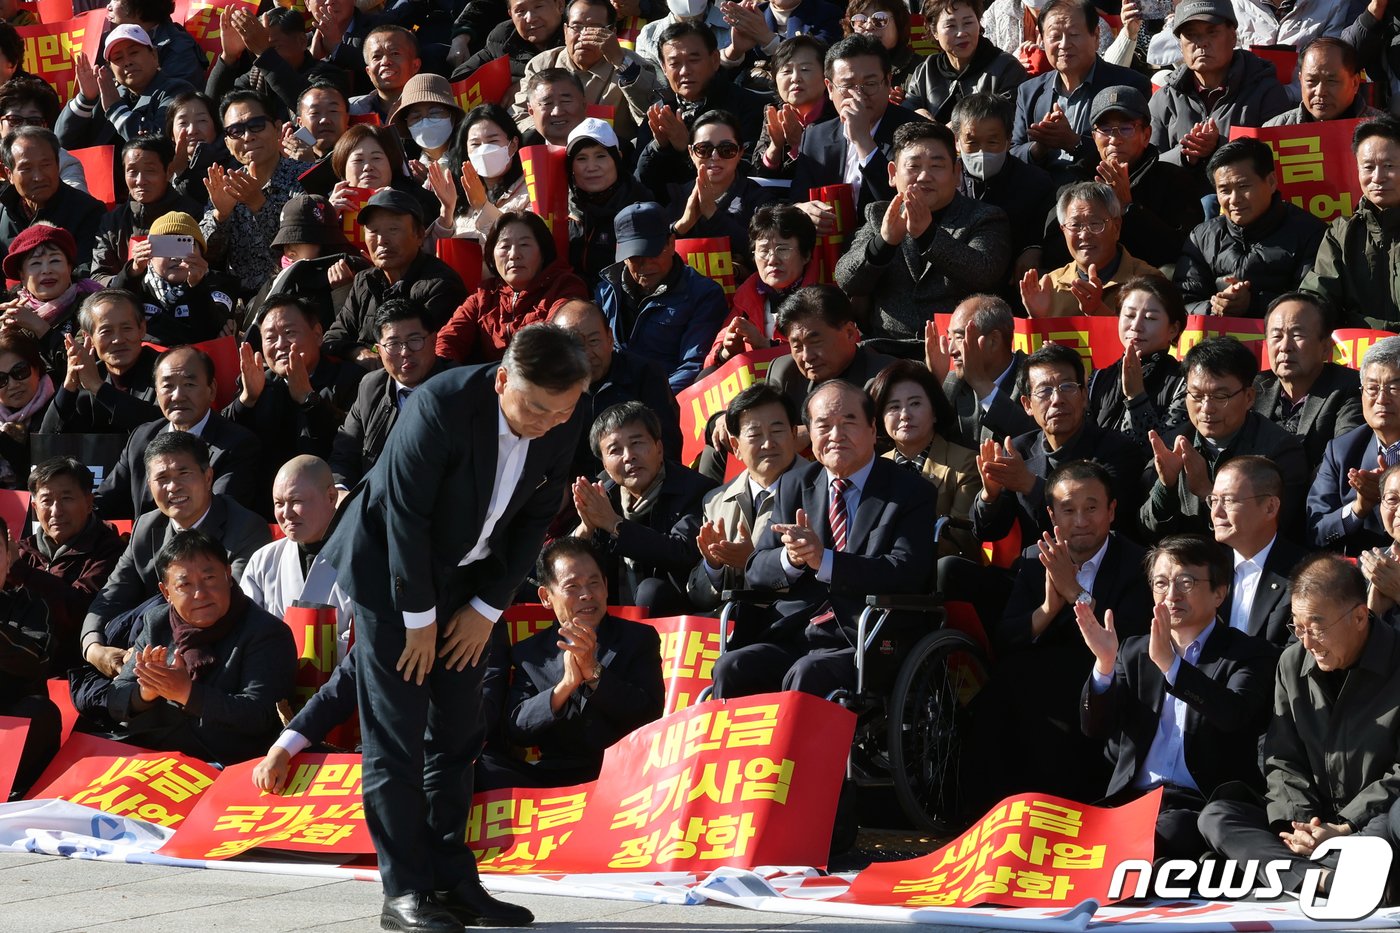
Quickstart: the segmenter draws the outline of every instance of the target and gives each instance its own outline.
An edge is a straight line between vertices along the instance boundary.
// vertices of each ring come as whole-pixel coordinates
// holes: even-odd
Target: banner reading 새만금
[[[148,751],[111,742],[109,748],[120,749],[121,754],[84,755],[56,772],[52,767],[41,779],[41,784],[31,796],[46,799],[63,799],[116,815],[123,815],[172,828],[181,824],[195,808],[202,793],[213,784],[220,773],[218,769],[197,759],[174,752]]]
[[[722,411],[733,397],[756,382],[765,379],[771,361],[788,353],[784,345],[737,355],[678,394],[677,399],[680,409],[680,419],[683,443],[682,462],[690,464],[698,457],[706,442],[704,434],[706,426],[713,415]]]
[[[26,70],[50,84],[58,94],[60,101],[65,103],[77,94],[76,58],[79,53],[86,54],[90,61],[97,61],[107,10],[98,8],[64,21],[17,27],[16,31],[24,39],[24,66]]]
[[[1268,144],[1275,155],[1275,169],[1279,193],[1287,200],[1325,221],[1353,214],[1360,197],[1360,182],[1355,157],[1351,148],[1352,134],[1361,120],[1351,119],[1262,128],[1234,126],[1229,138],[1254,137]]]
[[[932,854],[907,861],[878,863],[860,872],[839,900],[906,907],[967,907],[982,903],[1026,907],[1076,904],[1091,898],[1106,902],[1115,867],[1128,859],[1152,859],[1155,827],[1162,790],[1158,789],[1119,808],[1095,807],[1048,795],[1025,794],[1005,799],[959,837]]]

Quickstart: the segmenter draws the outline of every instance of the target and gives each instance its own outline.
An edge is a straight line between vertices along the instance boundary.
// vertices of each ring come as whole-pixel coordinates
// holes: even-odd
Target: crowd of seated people
[[[1233,0],[1183,0],[1159,18],[1104,18],[1091,0],[1047,0],[1011,23],[981,0],[928,0],[915,20],[906,2],[545,0],[335,4],[224,11],[212,60],[158,0],[114,4],[100,56],[79,56],[68,98],[22,71],[0,84],[0,254],[9,292],[0,301],[0,489],[29,492],[27,524],[0,525],[0,713],[31,719],[14,792],[26,792],[57,749],[61,724],[44,682],[66,681],[80,729],[226,764],[260,757],[258,786],[280,787],[296,754],[323,741],[357,709],[353,608],[321,546],[429,382],[458,367],[496,367],[523,330],[551,321],[579,343],[589,366],[579,442],[534,576],[515,601],[545,604],[556,626],[512,645],[500,625],[487,653],[477,786],[552,786],[594,779],[606,747],[663,712],[657,633],[615,613],[718,615],[726,590],[777,590],[769,610],[746,612],[713,672],[717,697],[855,689],[855,624],[867,595],[930,595],[971,604],[993,653],[988,679],[970,703],[960,768],[968,816],[1020,790],[1118,804],[1165,786],[1157,854],[1303,859],[1333,834],[1393,835],[1400,714],[1400,337],[1375,336],[1348,366],[1333,354],[1335,329],[1400,330],[1400,72],[1389,54],[1400,20],[1383,0],[1279,10],[1299,57],[1291,78],[1254,53],[1260,23]],[[1289,174],[1269,146],[1234,129],[1347,123],[1360,186],[1352,211],[1326,222],[1281,193]],[[339,666],[309,704],[293,710],[295,650],[280,617],[295,603],[335,609]],[[1092,369],[1081,349],[1018,334],[1017,318],[1114,317],[1113,362]],[[691,386],[745,353],[773,357],[765,376],[695,423]],[[1256,319],[1261,341],[1211,335],[1181,347],[1190,314]],[[509,85],[471,109],[459,84],[504,56]],[[686,261],[694,238],[727,238],[729,265]],[[0,22],[0,63],[22,59],[13,25]],[[502,415],[501,449],[523,456]]]

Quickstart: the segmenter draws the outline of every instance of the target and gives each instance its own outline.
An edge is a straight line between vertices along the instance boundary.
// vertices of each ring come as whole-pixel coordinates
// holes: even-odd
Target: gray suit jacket
[[[1302,441],[1310,469],[1314,472],[1321,463],[1328,443],[1363,424],[1364,420],[1361,407],[1359,371],[1328,361],[1304,402],[1294,433]],[[1272,372],[1261,372],[1255,380],[1256,401],[1252,409],[1270,420],[1283,392],[1278,379]]]

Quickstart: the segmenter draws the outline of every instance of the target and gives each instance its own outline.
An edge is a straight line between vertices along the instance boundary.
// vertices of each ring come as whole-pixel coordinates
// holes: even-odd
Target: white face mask
[[[469,160],[478,175],[484,179],[498,177],[507,171],[511,163],[511,155],[508,148],[497,144],[485,144],[470,153]]]
[[[708,0],[667,0],[667,6],[670,12],[680,18],[696,18],[702,15],[708,6]]]
[[[452,121],[448,118],[427,118],[419,121],[409,127],[409,133],[416,144],[425,149],[436,149],[445,145],[452,132]]]
[[[1004,166],[1008,157],[1008,152],[991,152],[985,151],[961,153],[961,159],[965,170],[971,177],[981,180],[985,180],[998,174]]]

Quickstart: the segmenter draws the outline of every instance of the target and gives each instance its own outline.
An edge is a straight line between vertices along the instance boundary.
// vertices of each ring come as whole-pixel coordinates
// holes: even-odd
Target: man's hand
[[[836,219],[835,209],[828,202],[808,200],[794,205],[812,221],[817,230],[818,235],[827,235],[834,231]]]
[[[1303,856],[1311,856],[1312,852],[1324,841],[1332,837],[1351,834],[1352,830],[1347,824],[1341,823],[1335,824],[1323,822],[1320,818],[1314,817],[1307,822],[1292,821],[1292,832],[1286,831],[1279,834],[1285,845],[1296,854]]]
[[[284,376],[288,387],[289,396],[295,404],[300,405],[305,403],[312,393],[312,388],[309,375],[304,361],[299,352],[294,352],[289,355]]]
[[[1182,459],[1176,447],[1169,449],[1155,430],[1150,430],[1148,437],[1153,456],[1154,468],[1162,485],[1169,489],[1174,488],[1183,468]]]
[[[1378,455],[1378,467],[1372,470],[1348,469],[1348,485],[1358,493],[1351,505],[1353,512],[1359,517],[1364,518],[1374,510],[1381,497],[1379,482],[1388,465],[1384,455]]]
[[[192,677],[177,652],[171,652],[169,658],[164,647],[149,647],[138,653],[134,670],[142,698],[150,702],[159,697],[181,705],[187,703],[192,689]]]
[[[253,784],[261,792],[271,794],[279,794],[284,787],[288,774],[291,757],[284,748],[273,746],[255,768],[252,775]]]
[[[862,88],[847,95],[838,108],[838,115],[843,125],[844,134],[849,144],[854,147],[862,161],[876,148],[872,133],[875,119],[874,107],[866,99],[866,93]]]
[[[1091,606],[1076,602],[1074,607],[1075,619],[1086,645],[1095,656],[1095,671],[1102,676],[1112,676],[1116,659],[1119,643],[1114,624],[1113,610],[1106,611],[1103,625],[1100,626]]]
[[[1188,163],[1193,164],[1207,159],[1212,155],[1219,143],[1220,137],[1219,129],[1213,118],[1196,124],[1192,128],[1179,142],[1183,155]]]
[[[437,624],[434,622],[421,628],[405,628],[405,647],[395,666],[395,670],[402,673],[405,682],[411,681],[421,686],[433,666],[437,648]]]
[[[1140,353],[1140,346],[1136,339],[1131,339],[1125,348],[1121,366],[1121,381],[1122,389],[1125,399],[1131,400],[1145,393],[1145,381]]]
[[[582,682],[590,681],[598,665],[597,656],[597,633],[589,627],[572,620],[560,622],[558,633],[561,637],[557,645],[575,664],[578,676]]]
[[[214,163],[208,170],[206,181],[206,186],[217,222],[225,222],[232,214],[238,201],[228,181],[231,173],[226,170],[220,165]]]
[[[1048,597],[1051,588],[1058,595],[1061,605],[1073,602],[1077,598],[1080,588],[1076,573],[1076,567],[1069,550],[1068,544],[1061,536],[1057,527],[1052,535],[1048,532],[1043,533],[1041,540],[1037,542],[1039,559],[1046,571]],[[1046,605],[1047,613],[1057,612],[1060,607]]]
[[[1374,548],[1362,552],[1359,556],[1359,564],[1363,574],[1374,590],[1393,600],[1400,599],[1400,562],[1385,550],[1380,548]]]
[[[999,454],[995,461],[987,464],[987,471],[999,487],[1020,494],[1027,494],[1034,488],[1036,477],[1026,464],[1021,454],[1014,448],[1011,438],[1007,437],[1004,444],[1004,452]]]
[[[231,65],[236,63],[247,46],[232,23],[232,16],[233,8],[225,7],[219,11],[218,19],[220,28],[221,58],[226,64]]]
[[[995,501],[1003,491],[1003,487],[992,467],[999,461],[1001,454],[1001,447],[993,438],[987,438],[982,441],[975,461],[983,486],[981,496],[984,501]]]
[[[1028,138],[1034,143],[1040,143],[1043,147],[1072,152],[1078,148],[1081,140],[1080,135],[1069,121],[1061,105],[1056,103],[1045,117],[1029,126],[1027,130]]]
[[[584,526],[586,532],[602,531],[615,536],[622,519],[615,511],[601,483],[589,482],[585,477],[578,477],[572,488],[572,492],[575,508]]]
[[[1126,208],[1132,200],[1129,172],[1127,164],[1114,159],[1105,159],[1098,164],[1096,175],[1101,182],[1113,189],[1120,202],[1121,207]]]
[[[647,111],[648,122],[658,146],[667,146],[680,152],[685,152],[689,143],[689,130],[675,111],[666,104],[655,103]]]
[[[68,367],[64,386],[73,392],[79,387],[95,395],[103,383],[96,356],[86,335],[80,332],[76,336],[64,335],[64,341]]]
[[[232,24],[249,52],[255,56],[259,56],[270,48],[271,44],[270,35],[266,26],[260,18],[244,8],[239,7],[233,9]]]
[[[1210,313],[1217,316],[1230,315],[1241,315],[1248,311],[1252,299],[1250,285],[1247,280],[1238,280],[1233,277],[1227,277],[1227,286],[1210,297]]]
[[[924,340],[925,358],[925,365],[941,384],[947,377],[951,366],[949,351],[948,339],[939,333],[936,320],[931,316],[925,326]]]
[[[438,655],[450,670],[463,671],[468,664],[475,666],[485,657],[494,623],[469,604],[455,612],[446,628],[444,640]]]
[[[106,70],[101,66],[95,65],[90,57],[84,52],[78,52],[74,62],[74,68],[79,92],[83,98],[89,101],[95,101],[99,100],[101,92],[99,73]]]
[[[84,659],[107,679],[114,679],[120,672],[125,663],[128,651],[120,648],[94,644],[88,647],[84,653]]]
[[[709,566],[717,569],[725,567],[742,572],[750,555],[754,550],[747,527],[741,522],[734,541],[729,540],[726,533],[723,518],[713,523],[708,522],[701,528],[699,548]]]
[[[265,360],[260,352],[254,352],[250,344],[244,342],[239,349],[240,377],[241,381],[240,400],[247,407],[255,406],[265,387],[266,383]]]
[[[1094,315],[1102,312],[1104,287],[1095,264],[1090,264],[1087,270],[1087,278],[1082,278],[1076,275],[1070,283],[1070,291],[1078,303],[1081,312],[1087,315]]]
[[[470,41],[470,36],[464,34],[452,37],[447,58],[447,63],[450,69],[454,70],[471,56]]]
[[[922,236],[932,224],[932,214],[929,208],[920,200],[916,197],[907,197],[902,204],[905,224],[908,235],[916,239]]]
[[[888,205],[881,222],[880,231],[880,237],[887,244],[891,246],[900,246],[909,233],[907,218],[903,209],[905,203],[905,195],[901,193],[896,193]]]
[[[798,509],[793,524],[774,524],[774,530],[784,545],[790,563],[797,568],[808,567],[815,571],[820,567],[824,550],[822,544],[815,531],[811,528],[808,517],[804,509]]]
[[[260,211],[266,202],[266,196],[261,185],[245,168],[228,172],[224,175],[226,187],[237,202],[245,204],[254,214]]]
[[[1175,649],[1171,639],[1170,614],[1165,604],[1155,605],[1150,626],[1148,654],[1151,660],[1163,674],[1167,673],[1176,659]]]
[[[1035,318],[1049,317],[1052,312],[1052,303],[1054,288],[1049,274],[1039,276],[1037,268],[1030,268],[1020,280],[1019,289],[1023,304],[1029,316]]]
[[[1188,491],[1202,501],[1210,495],[1214,484],[1208,466],[1202,454],[1182,436],[1178,436],[1174,446],[1174,451],[1180,458],[1186,478]]]

